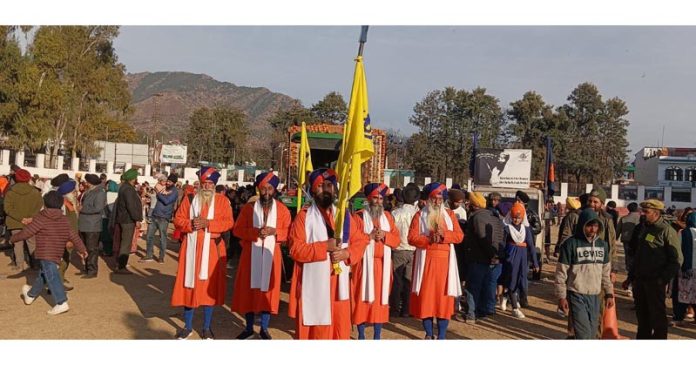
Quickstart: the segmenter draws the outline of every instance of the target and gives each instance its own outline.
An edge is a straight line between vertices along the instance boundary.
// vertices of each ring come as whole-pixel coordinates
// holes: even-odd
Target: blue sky
[[[570,93],[578,84],[587,81],[595,83],[605,99],[616,96],[627,102],[630,112],[629,142],[634,152],[643,146],[658,144],[665,125],[664,145],[696,148],[696,124],[692,120],[696,112],[693,93],[696,76],[696,27],[667,27],[603,26],[598,27],[556,26],[374,26],[370,28],[364,56],[369,90],[371,118],[375,127],[397,129],[408,135],[416,130],[407,122],[414,105],[430,91],[450,86],[471,90],[478,86],[484,87],[506,107],[531,89],[543,96],[546,102],[555,106],[563,104]],[[242,86],[263,86],[299,99],[308,107],[331,91],[338,91],[348,100],[360,28],[353,26],[123,26],[115,45],[120,60],[130,72],[153,71],[183,71],[207,74],[219,80]]]

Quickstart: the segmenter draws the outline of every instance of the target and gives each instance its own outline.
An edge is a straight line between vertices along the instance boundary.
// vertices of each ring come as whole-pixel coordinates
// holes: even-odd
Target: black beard
[[[332,194],[327,192],[323,192],[317,196],[316,199],[317,205],[321,208],[326,209],[330,208],[333,204],[334,202],[334,198]]]
[[[273,198],[272,196],[260,195],[259,202],[260,200],[261,205],[265,206],[269,206],[272,204]]]

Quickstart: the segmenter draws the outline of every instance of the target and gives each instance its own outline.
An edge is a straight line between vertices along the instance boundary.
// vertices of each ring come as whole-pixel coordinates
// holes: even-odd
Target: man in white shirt
[[[400,234],[400,245],[392,251],[393,280],[392,289],[390,295],[390,305],[393,316],[408,317],[413,262],[415,247],[409,244],[407,239],[412,219],[418,210],[418,201],[420,194],[419,188],[414,184],[409,184],[402,191],[403,199],[403,203],[396,209],[392,211],[396,226],[399,230]]]

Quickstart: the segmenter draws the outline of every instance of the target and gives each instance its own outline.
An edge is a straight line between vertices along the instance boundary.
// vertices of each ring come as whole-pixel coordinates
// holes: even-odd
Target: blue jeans
[[[147,234],[146,251],[146,258],[153,258],[154,253],[153,242],[156,229],[159,230],[160,236],[160,251],[159,260],[163,261],[165,257],[167,244],[167,230],[169,222],[168,220],[163,218],[157,217],[152,217],[151,223],[148,226]]]
[[[575,334],[575,339],[597,339],[597,330],[599,326],[600,304],[600,300],[599,295],[584,295],[569,291],[567,295],[567,299],[572,317],[572,323]]]
[[[476,263],[470,263],[468,267],[466,287],[468,307],[467,318],[483,318],[490,314],[495,314],[496,292],[497,281],[502,271],[502,264],[496,264],[492,265]]]
[[[55,301],[56,305],[61,304],[67,301],[67,297],[64,288],[62,280],[59,274],[59,265],[54,262],[46,260],[38,260],[41,268],[40,272],[33,284],[28,294],[30,297],[35,298],[39,296],[43,290],[43,288],[47,285]]]

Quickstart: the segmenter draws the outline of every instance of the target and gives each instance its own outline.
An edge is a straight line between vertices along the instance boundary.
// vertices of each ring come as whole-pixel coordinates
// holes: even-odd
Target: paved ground
[[[0,254],[0,321],[3,325],[0,339],[170,339],[182,323],[180,309],[170,307],[169,302],[175,274],[178,245],[171,242],[166,264],[136,262],[144,254],[142,241],[139,253],[131,256],[130,265],[134,275],[113,275],[107,264],[112,266],[111,260],[100,259],[100,271],[97,279],[82,279],[75,274],[79,271],[72,265],[66,275],[76,288],[68,293],[71,311],[55,317],[47,315],[50,297],[45,294],[27,307],[20,298],[20,289],[23,283],[31,283],[37,272],[31,272],[27,275],[13,275],[8,268],[9,258]],[[565,319],[556,314],[556,302],[553,298],[551,278],[554,265],[544,265],[542,281],[530,283],[530,308],[524,311],[528,318],[522,320],[511,317],[510,312],[500,313],[474,325],[451,321],[448,339],[565,339]],[[229,303],[235,270],[228,270],[228,283],[227,304],[214,312],[213,329],[218,339],[232,339],[241,331],[244,324],[241,316],[230,312]],[[420,339],[424,335],[419,321],[412,318],[396,318],[385,326],[382,337],[392,339]],[[280,314],[271,321],[271,335],[277,339],[290,339],[294,331],[294,323],[287,315],[287,284],[284,284]],[[620,330],[624,336],[634,337],[636,329],[635,312],[630,310],[632,302],[619,288],[617,304]],[[670,328],[670,338],[696,338],[696,324],[690,324],[685,328]],[[194,320],[194,329],[200,329],[202,321],[202,313],[197,313]],[[372,334],[368,328],[368,338]]]

